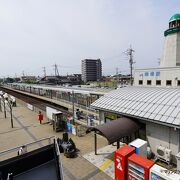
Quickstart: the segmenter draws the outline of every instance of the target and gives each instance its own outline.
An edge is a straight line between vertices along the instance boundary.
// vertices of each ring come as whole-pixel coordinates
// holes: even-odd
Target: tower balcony
[[[175,27],[168,29],[164,32],[164,36],[170,35],[171,34],[180,32],[180,27]]]

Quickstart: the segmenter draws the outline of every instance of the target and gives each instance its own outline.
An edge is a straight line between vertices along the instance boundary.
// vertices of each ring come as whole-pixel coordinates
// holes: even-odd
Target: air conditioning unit
[[[165,150],[165,158],[166,162],[170,162],[171,158],[171,154],[172,150],[167,148]]]
[[[160,145],[161,146],[157,146],[157,152],[156,150],[157,154],[157,157],[161,159],[162,160],[167,161],[165,162],[170,162],[171,156],[171,152],[173,152],[169,149],[165,147]]]

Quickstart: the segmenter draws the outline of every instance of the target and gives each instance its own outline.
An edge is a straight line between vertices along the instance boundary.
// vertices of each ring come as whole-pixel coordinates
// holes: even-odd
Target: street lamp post
[[[2,101],[0,96],[0,110],[2,113]]]
[[[4,109],[4,117],[6,118],[7,117],[6,112],[5,101],[2,97]]]
[[[5,100],[3,94],[2,90],[1,92],[0,90],[0,98],[3,103],[3,107],[4,115],[5,119],[7,117],[6,114]],[[1,111],[2,109],[2,103],[1,105]]]
[[[5,102],[9,107],[10,111],[11,125],[12,129],[14,126],[13,125],[13,121],[12,108],[12,103],[7,100],[5,100]]]
[[[1,100],[3,101],[4,109],[4,113],[5,119],[7,117],[6,112],[6,103],[9,107],[10,112],[11,124],[12,129],[14,126],[13,127],[13,122],[12,107],[12,103],[8,100],[8,96],[6,92],[4,95],[2,91],[0,92]]]
[[[10,107],[11,122],[11,127],[13,128],[14,127],[13,122],[12,107],[12,105],[11,103],[9,107]]]
[[[74,105],[74,91],[72,91],[72,104],[73,108],[72,106],[73,110],[73,125],[75,122],[75,117],[74,112],[75,114]]]
[[[6,92],[3,96],[5,100],[4,103],[5,101],[4,105],[6,103],[9,107],[11,119],[11,126],[13,129],[13,122],[12,109],[12,104],[8,99],[8,95]]]

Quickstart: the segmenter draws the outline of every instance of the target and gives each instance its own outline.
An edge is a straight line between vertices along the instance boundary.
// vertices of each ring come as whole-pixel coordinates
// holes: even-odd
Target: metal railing
[[[6,150],[0,152],[0,161],[1,161],[17,156],[17,153],[22,146],[24,146],[26,147],[27,151],[28,152],[32,151],[44,146],[49,145],[55,142],[53,141],[57,139],[56,138],[55,136],[50,136],[52,137],[43,138],[36,141],[25,144],[22,144],[21,146],[17,146],[13,148],[10,149],[6,149]]]

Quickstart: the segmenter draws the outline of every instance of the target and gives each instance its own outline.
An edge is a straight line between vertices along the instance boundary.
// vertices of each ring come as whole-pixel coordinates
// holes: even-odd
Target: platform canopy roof
[[[101,125],[95,126],[97,127],[89,128],[87,131],[87,133],[91,131],[95,131],[99,133],[99,134],[103,136],[108,140],[109,144],[111,144],[115,142],[120,141],[120,139],[124,137],[129,136],[136,132],[140,129],[140,125],[139,125],[134,121],[128,118],[123,117],[116,120],[111,121],[110,123],[106,123]]]
[[[105,111],[112,112],[130,117],[138,118],[149,121],[153,121],[159,123],[180,128],[180,89],[176,88],[170,88],[148,87],[135,87],[125,87],[120,89],[114,90],[106,94],[102,97],[97,100],[90,105],[95,109]]]

